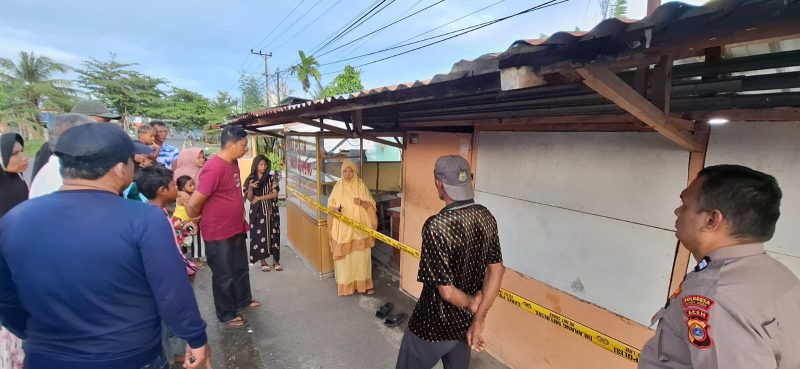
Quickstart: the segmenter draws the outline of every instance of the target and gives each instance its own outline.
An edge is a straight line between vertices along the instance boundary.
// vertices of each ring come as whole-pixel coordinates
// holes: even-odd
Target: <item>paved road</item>
[[[208,332],[213,352],[213,368],[218,369],[393,369],[405,325],[389,329],[373,316],[378,307],[387,301],[393,302],[398,310],[409,314],[413,309],[414,300],[398,290],[398,280],[378,267],[373,268],[377,293],[371,296],[361,295],[337,297],[334,279],[320,280],[305,267],[302,262],[289,247],[282,247],[282,261],[285,271],[262,272],[254,267],[250,269],[253,296],[264,304],[261,308],[248,310],[245,314],[250,322],[248,327],[237,329],[223,327],[215,318],[211,290],[211,273],[208,267],[198,272],[194,286],[201,312],[209,325]],[[507,367],[485,353],[473,354],[471,369],[498,369]],[[285,221],[282,225],[282,244],[286,246],[285,235]],[[281,208],[282,220],[285,220],[285,208]]]

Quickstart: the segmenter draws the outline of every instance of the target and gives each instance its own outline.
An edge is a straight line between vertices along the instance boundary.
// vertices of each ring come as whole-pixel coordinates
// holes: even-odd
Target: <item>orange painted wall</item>
[[[551,323],[497,298],[489,315],[485,335],[488,341],[488,352],[512,368],[561,369],[634,369],[636,365],[557,327]],[[476,158],[471,134],[416,132],[419,136],[419,144],[408,144],[403,157],[403,199],[400,241],[419,250],[421,242],[421,228],[427,218],[440,210],[443,206],[433,185],[433,166],[436,158],[441,155],[458,153],[475,163]],[[653,331],[643,326],[509,269],[506,273],[502,287],[545,307],[622,341],[639,348],[652,336]],[[401,288],[410,294],[418,297],[421,291],[421,284],[417,282],[418,260],[403,253],[401,260]]]

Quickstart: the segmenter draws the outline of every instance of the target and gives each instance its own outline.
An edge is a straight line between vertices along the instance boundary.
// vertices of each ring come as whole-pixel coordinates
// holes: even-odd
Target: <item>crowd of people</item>
[[[214,301],[220,321],[230,327],[245,326],[242,310],[260,306],[250,292],[246,233],[250,226],[244,216],[245,196],[251,203],[253,229],[261,229],[265,236],[253,239],[265,247],[252,255],[254,262],[273,256],[275,269],[282,270],[279,261],[280,232],[277,198],[280,175],[272,172],[268,161],[254,165],[253,181],[243,185],[238,173],[238,160],[247,150],[246,134],[241,127],[226,127],[221,136],[221,151],[206,162],[206,152],[199,148],[178,149],[166,142],[168,131],[165,123],[156,121],[138,127],[135,141],[110,120],[119,118],[97,101],[82,101],[71,112],[54,116],[48,127],[48,140],[35,156],[30,189],[23,177],[28,167],[23,138],[14,132],[0,136],[0,293],[0,369],[41,368],[163,368],[180,361],[187,368],[211,367],[205,330],[190,283],[205,259],[212,271]]]
[[[167,127],[162,121],[139,127],[135,141],[118,126],[102,122],[116,116],[99,103],[80,103],[77,112],[56,117],[49,128],[49,139],[34,160],[34,175],[30,193],[22,175],[28,167],[22,136],[12,133],[0,135],[0,350],[0,368],[56,368],[165,368],[177,361],[187,368],[211,368],[205,321],[201,317],[191,284],[203,253],[212,273],[212,288],[216,317],[225,327],[240,328],[248,324],[244,311],[262,306],[252,295],[248,262],[260,265],[261,271],[280,270],[280,219],[277,200],[281,180],[265,156],[256,156],[249,175],[241,179],[238,161],[247,151],[247,134],[241,126],[225,126],[220,137],[220,152],[208,158],[202,149],[179,150],[166,143]],[[652,321],[658,324],[655,335],[644,347],[638,364],[641,369],[672,368],[800,368],[800,352],[794,349],[800,339],[800,280],[787,268],[766,253],[763,243],[773,238],[783,195],[774,177],[736,164],[707,167],[681,194],[682,205],[676,209],[676,236],[699,263]],[[496,220],[487,208],[475,202],[470,163],[462,157],[450,155],[438,158],[433,169],[434,184],[445,207],[426,221],[422,229],[421,261],[417,279],[424,286],[404,334],[396,363],[396,369],[428,369],[443,361],[445,369],[469,368],[471,351],[484,351],[486,319],[505,272]],[[367,233],[332,218],[328,224],[338,295],[373,294],[371,249],[376,243]],[[374,230],[376,226],[376,203],[352,161],[346,161],[326,206]]]

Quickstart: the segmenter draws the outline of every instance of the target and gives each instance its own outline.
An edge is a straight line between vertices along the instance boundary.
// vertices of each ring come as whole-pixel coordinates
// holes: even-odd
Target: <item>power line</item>
[[[358,41],[392,26],[393,25],[398,23],[422,12],[434,6],[444,2],[444,0],[439,0],[439,1],[430,5],[411,14],[401,18],[379,28],[361,36],[335,48],[327,51],[324,53],[317,56],[321,57]],[[419,4],[420,0],[414,5]]]
[[[391,47],[396,46],[424,35],[459,21],[463,19],[483,11],[499,4],[507,0],[499,0],[499,1],[465,15],[446,23],[421,33],[390,46]]]
[[[276,41],[301,20],[319,4],[322,0],[319,0],[313,5],[304,13],[293,23],[287,27],[278,35],[271,41],[268,44],[268,45],[275,42]],[[296,32],[295,35],[297,34]]]
[[[324,50],[327,46],[336,41],[344,35],[355,28],[358,23],[366,17],[375,11],[383,4],[388,0],[380,0],[380,2],[369,10],[368,12],[363,15],[357,20],[348,26],[342,31],[323,45],[323,46],[312,52],[312,55],[315,55],[322,50]],[[392,0],[393,3],[396,0]]]
[[[445,35],[458,32],[465,29],[470,28],[470,27],[465,28],[447,33],[406,44],[402,44],[404,43],[439,29],[473,15],[486,10],[503,2],[507,0],[499,0],[494,3],[448,22],[416,35],[412,37],[399,42],[392,45],[388,47],[385,51],[400,48],[414,44],[445,36]],[[324,65],[334,64],[337,62],[327,63]],[[351,59],[342,59],[346,61]]]
[[[514,17],[570,1],[568,0],[550,0],[536,6],[511,15],[457,30],[428,38],[427,39],[414,42],[397,47],[388,48],[374,52],[351,58],[341,60],[336,62],[326,63],[321,65],[328,65],[367,56],[418,43],[423,41],[441,37],[450,34],[462,31],[463,32],[408,50],[366,63],[355,66],[357,68],[387,60],[396,57],[434,45],[448,40],[477,30],[506,20]]]
[[[279,49],[287,43],[292,40],[298,35],[302,33],[323,16],[329,13],[331,9],[337,5],[342,2],[342,0],[338,0],[336,3],[332,4],[329,8],[324,11],[316,18],[310,22],[300,30],[296,32],[288,39],[273,49],[275,50]]]
[[[350,20],[345,23],[334,31],[329,35],[322,40],[321,42],[311,49],[316,50],[323,44],[334,37],[336,35],[349,25],[356,21],[356,19],[363,15],[367,11],[381,0],[375,0],[374,2],[366,7],[360,12]]]
[[[301,0],[292,10],[289,14],[282,19],[268,34],[253,47],[254,49],[259,47],[260,44],[267,40],[272,33],[276,30],[305,2],[305,0]]]
[[[267,35],[254,46],[253,49],[257,48],[263,42],[279,28],[296,10],[306,0],[301,0],[295,8],[286,15]],[[252,55],[248,53],[245,57],[242,62],[237,69],[240,75],[244,69],[249,69],[252,65],[255,58],[251,59]],[[248,61],[250,62],[246,68],[243,67]],[[234,81],[228,85],[228,89],[229,87],[236,82]]]

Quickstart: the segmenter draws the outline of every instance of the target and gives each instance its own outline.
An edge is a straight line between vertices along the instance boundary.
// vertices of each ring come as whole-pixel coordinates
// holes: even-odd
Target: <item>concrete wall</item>
[[[770,254],[793,270],[796,275],[800,276],[800,229],[797,225],[800,224],[800,122],[784,123],[732,123],[712,127],[706,159],[706,166],[721,164],[741,164],[767,173],[776,177],[783,192],[781,214],[774,238],[765,245]]]
[[[570,333],[503,300],[497,299],[489,315],[486,331],[489,352],[512,368],[562,369],[579,368],[635,368],[635,364],[618,357]],[[448,154],[459,154],[472,161],[473,169],[481,153],[469,149],[484,146],[471,141],[471,135],[419,132],[419,144],[409,144],[404,152],[402,224],[400,241],[419,249],[421,228],[425,220],[443,207],[433,184],[432,167],[437,156]],[[537,303],[632,345],[640,347],[652,335],[652,331],[643,326],[525,275],[512,267],[508,269],[502,286]],[[421,284],[417,283],[418,260],[403,253],[401,261],[401,288],[414,296],[419,296]],[[505,263],[522,267],[525,263],[518,260],[510,240],[513,236],[506,231],[501,234]],[[526,187],[525,183],[518,173],[504,178],[506,182],[518,187]],[[631,294],[625,298],[633,304],[639,304],[635,295]],[[504,161],[513,158],[519,154],[515,152],[505,156]],[[666,295],[667,286],[661,286],[661,298]],[[618,270],[610,272],[612,276],[622,273]],[[485,164],[487,169],[498,163]],[[658,305],[650,307],[653,312],[658,309]],[[672,257],[671,253],[666,258],[670,264]],[[674,240],[670,248],[674,253]]]
[[[477,151],[476,200],[489,208],[497,218],[506,265],[519,272],[648,326],[655,307],[662,304],[669,287],[675,246],[673,209],[678,205],[678,197],[685,185],[689,155],[655,133],[531,132],[481,132]]]

